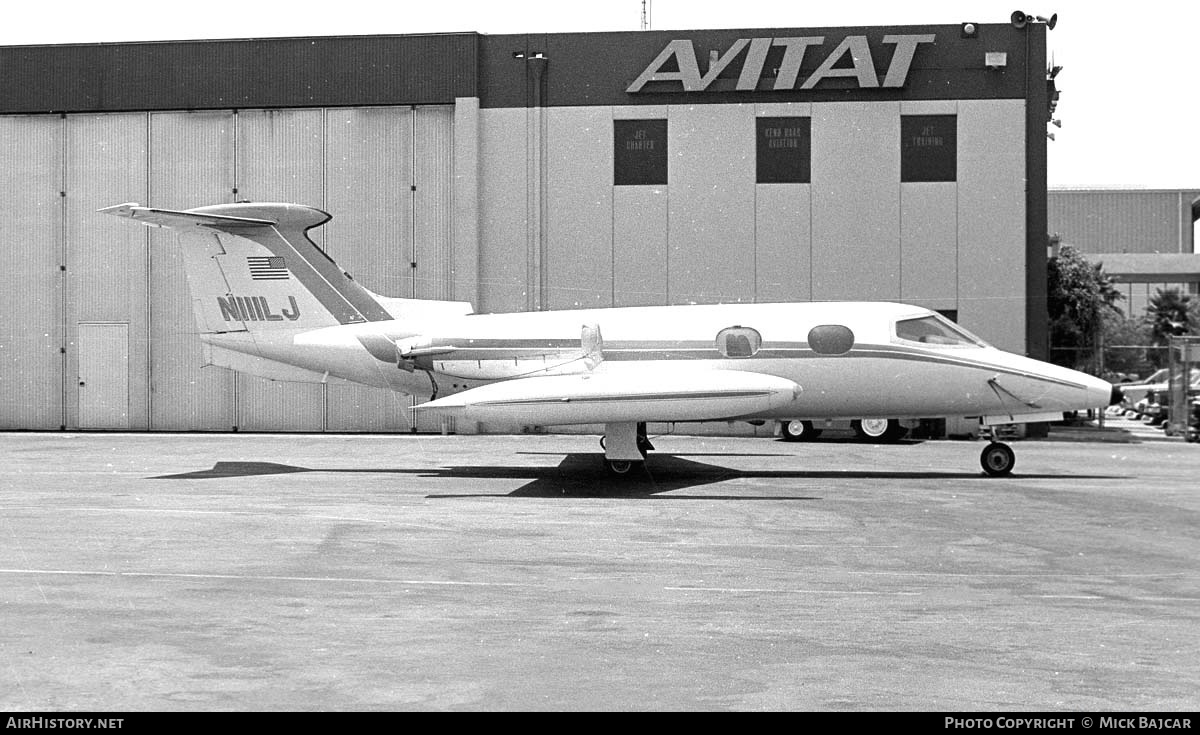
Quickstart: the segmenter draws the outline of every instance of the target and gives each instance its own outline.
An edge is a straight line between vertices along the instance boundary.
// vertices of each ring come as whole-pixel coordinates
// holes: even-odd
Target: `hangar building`
[[[1175,289],[1195,297],[1200,294],[1200,255],[1195,252],[1195,223],[1200,217],[1200,189],[1079,189],[1055,188],[1048,191],[1048,228],[1052,243],[1070,244],[1094,262],[1100,262],[1125,298],[1119,305],[1128,317],[1142,317],[1151,297],[1160,289]]]
[[[10,47],[0,48],[0,150],[5,185],[3,234],[10,256],[0,280],[0,428],[249,431],[405,431],[414,428],[407,399],[365,388],[271,382],[201,364],[183,272],[170,235],[96,214],[98,208],[131,201],[169,209],[242,200],[299,202],[327,210],[334,220],[312,233],[320,246],[370,289],[388,295],[469,300],[482,312],[632,305],[801,300],[901,300],[939,309],[1001,348],[1045,356],[1046,126],[1055,92],[1046,72],[1046,23],[1027,22],[912,26],[521,35],[460,34]]]

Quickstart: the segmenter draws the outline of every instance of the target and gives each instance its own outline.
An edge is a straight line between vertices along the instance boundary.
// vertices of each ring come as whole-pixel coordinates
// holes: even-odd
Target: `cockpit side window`
[[[925,317],[901,320],[896,323],[896,337],[901,340],[937,345],[973,347],[987,346],[984,342],[940,316],[932,315]]]
[[[734,326],[721,330],[718,334],[716,340],[716,346],[721,355],[728,358],[744,358],[751,357],[758,352],[762,343],[761,335],[755,329],[739,326]]]

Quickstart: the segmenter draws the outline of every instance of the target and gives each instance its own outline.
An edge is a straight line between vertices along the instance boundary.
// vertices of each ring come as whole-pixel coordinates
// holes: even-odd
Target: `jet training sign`
[[[743,58],[734,91],[755,92],[763,82],[772,83],[767,89],[775,91],[813,89],[824,80],[832,78],[850,78],[861,88],[900,88],[905,85],[913,59],[920,45],[935,43],[934,34],[908,35],[885,35],[875,49],[864,35],[848,35],[828,54],[812,74],[800,80],[801,66],[808,49],[817,49],[825,43],[824,36],[737,39],[723,54],[714,50],[707,72],[701,74],[692,40],[672,40],[626,89],[627,93],[640,93],[648,84],[667,82],[674,84],[654,84],[652,92],[704,92],[737,58]],[[877,75],[872,53],[883,51],[880,45],[893,46],[890,63],[882,79]],[[776,47],[783,47],[781,62],[765,77],[768,55]]]

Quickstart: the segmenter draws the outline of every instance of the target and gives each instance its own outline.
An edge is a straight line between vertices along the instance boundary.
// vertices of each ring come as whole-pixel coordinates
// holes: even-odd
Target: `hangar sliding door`
[[[240,111],[237,115],[236,177],[237,199],[266,202],[291,202],[321,207],[324,199],[323,187],[325,131],[323,109],[304,110],[262,110]],[[325,385],[272,381],[239,372],[237,381],[238,427],[249,431],[322,431],[324,426]],[[309,235],[320,245],[324,244],[323,228],[319,228]]]
[[[413,114],[414,137],[413,156],[413,198],[412,207],[413,229],[412,246],[413,278],[412,297],[420,299],[453,299],[453,158],[454,140],[453,129],[454,109],[448,106],[414,107]],[[429,415],[417,414],[415,428],[420,431],[453,430],[453,420]]]
[[[57,429],[64,423],[63,404],[62,262],[62,204],[61,189],[64,121],[57,116],[0,117],[0,177],[5,199],[5,214],[0,220],[0,233],[8,256],[0,276],[0,308],[7,317],[0,324],[0,429]]]
[[[413,182],[413,110],[407,107],[328,110],[325,157],[327,190],[325,208],[334,218],[322,227],[326,252],[361,284],[372,291],[386,296],[410,297],[412,292]],[[409,431],[411,399],[389,390],[345,384],[327,386],[327,429],[333,431]]]
[[[166,431],[227,431],[237,425],[235,406],[235,373],[221,367],[203,367],[202,348],[194,327],[193,308],[176,234],[168,229],[150,228],[149,268],[150,272],[149,327],[151,429]],[[183,209],[231,201],[234,187],[234,114],[229,111],[209,112],[172,112],[151,114],[149,120],[151,145],[150,200],[156,207]]]
[[[327,111],[325,157],[326,209],[334,218],[322,228],[326,252],[367,288],[384,296],[402,298],[449,299],[452,294],[452,268],[453,108],[449,106],[423,106],[415,107],[363,108]],[[326,428],[332,431],[403,431],[413,429],[412,398],[381,389],[349,385],[331,385],[327,387]],[[440,430],[439,419],[420,420],[416,428],[425,431]]]
[[[413,234],[412,241],[414,269],[411,296],[415,298],[450,300],[453,296],[452,280],[453,164],[453,108],[446,106],[416,107],[413,112],[414,139],[413,154],[413,199],[412,206]]]
[[[147,194],[147,113],[143,113],[79,114],[66,117],[64,184],[64,246],[66,263],[65,316],[68,331],[93,323],[124,324],[125,336],[126,414],[118,428],[146,429],[147,423],[148,370],[145,335],[147,328],[147,228],[96,213],[100,208],[124,202],[145,201]],[[89,404],[82,394],[75,400],[75,391],[84,389],[71,380],[65,381],[67,427],[114,428],[110,426],[90,426],[74,411]],[[79,372],[78,360],[83,359],[83,334],[69,335],[65,365],[68,375]],[[69,344],[74,335],[76,346]]]

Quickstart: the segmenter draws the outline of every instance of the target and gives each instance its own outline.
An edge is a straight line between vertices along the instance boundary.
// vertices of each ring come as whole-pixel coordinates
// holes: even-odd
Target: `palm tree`
[[[1152,344],[1159,349],[1153,350],[1152,361],[1159,367],[1165,366],[1167,361],[1167,348],[1170,337],[1187,334],[1194,331],[1195,323],[1193,315],[1189,312],[1190,296],[1174,288],[1164,290],[1160,288],[1150,299],[1146,308],[1145,320],[1150,328]]]
[[[1117,302],[1125,298],[1124,294],[1117,287],[1112,276],[1103,270],[1102,262],[1092,264],[1094,281],[1096,285],[1099,302],[1098,311],[1116,312],[1118,315],[1123,313]]]
[[[1146,318],[1150,325],[1153,344],[1160,346],[1166,346],[1170,336],[1186,335],[1193,330],[1192,316],[1189,312],[1190,296],[1174,288],[1164,290],[1159,288],[1149,300],[1146,310]]]

